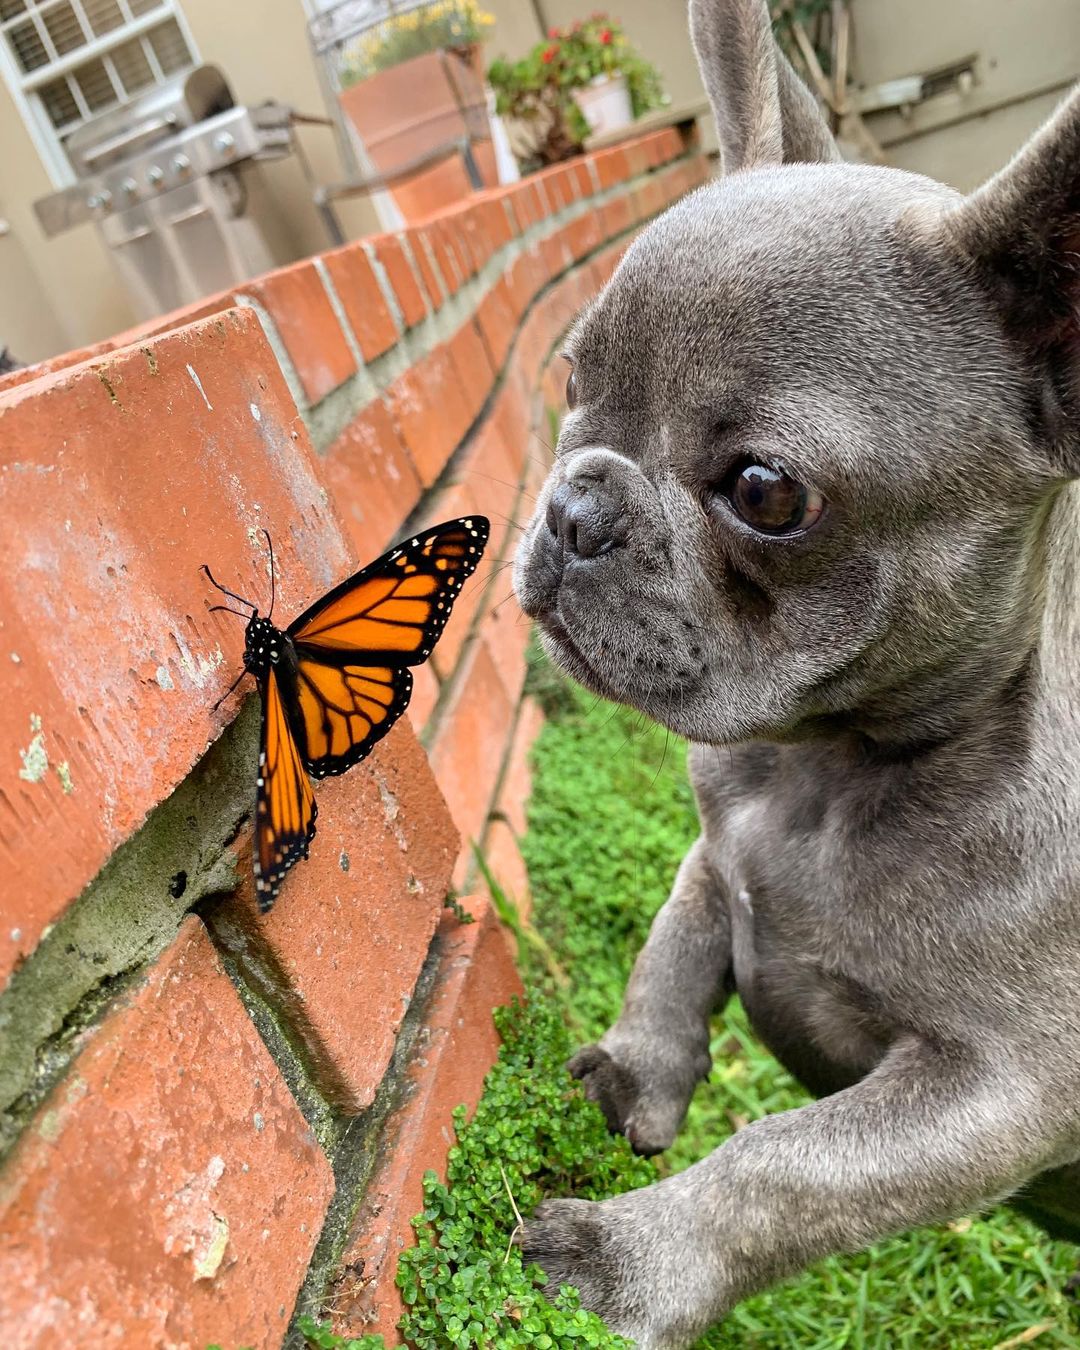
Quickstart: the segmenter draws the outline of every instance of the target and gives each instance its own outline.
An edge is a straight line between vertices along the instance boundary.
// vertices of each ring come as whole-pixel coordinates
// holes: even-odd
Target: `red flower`
[[[611,29],[605,29],[600,32],[599,37],[600,42],[605,45],[610,45],[613,39],[613,34]]]
[[[556,27],[549,28],[548,36],[552,39],[557,39],[562,36],[560,30]]]
[[[546,64],[550,63],[558,54],[559,48],[553,45],[546,49],[542,54],[541,59]]]

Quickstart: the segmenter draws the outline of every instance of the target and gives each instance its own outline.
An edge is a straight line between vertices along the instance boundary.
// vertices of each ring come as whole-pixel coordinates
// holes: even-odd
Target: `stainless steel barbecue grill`
[[[79,182],[34,204],[45,233],[53,236],[92,219],[115,259],[140,317],[149,318],[191,302],[273,267],[274,261],[259,222],[248,211],[243,172],[256,161],[281,157],[293,149],[291,109],[273,101],[257,107],[236,106],[223,74],[213,65],[196,68],[87,123],[72,134],[65,145]]]

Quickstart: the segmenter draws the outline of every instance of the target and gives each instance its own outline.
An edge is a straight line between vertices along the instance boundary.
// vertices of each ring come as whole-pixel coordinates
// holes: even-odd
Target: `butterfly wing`
[[[286,872],[301,858],[306,858],[310,843],[316,831],[317,804],[292,731],[277,674],[272,668],[260,683],[262,699],[262,724],[256,811],[254,863],[257,901],[263,913],[271,908]]]
[[[409,667],[426,661],[441,634],[464,581],[476,570],[489,535],[489,521],[476,515],[434,526],[396,547],[340,585],[304,613],[287,630],[296,652],[296,719],[304,764],[315,777],[341,773],[364,758],[406,709],[413,688]]]
[[[303,728],[303,763],[315,778],[343,773],[368,755],[406,709],[410,699],[413,684],[411,671],[406,667],[359,664],[351,652],[347,661],[325,661],[298,649],[296,701]]]

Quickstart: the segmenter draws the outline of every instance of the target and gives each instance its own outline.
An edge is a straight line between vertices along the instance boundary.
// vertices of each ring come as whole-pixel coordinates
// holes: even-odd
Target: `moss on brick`
[[[233,889],[236,865],[229,845],[250,814],[258,722],[257,701],[252,699],[191,774],[114,855],[86,890],[46,932],[35,951],[14,974],[0,999],[0,1159],[11,1148],[21,1129],[69,1063],[83,1031],[98,1019],[109,1000],[126,987],[173,939],[185,914],[209,895]]]

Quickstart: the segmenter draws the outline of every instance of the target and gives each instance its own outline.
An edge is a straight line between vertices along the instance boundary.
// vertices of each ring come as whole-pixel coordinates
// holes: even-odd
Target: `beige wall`
[[[909,119],[893,113],[873,117],[870,124],[894,163],[969,188],[1000,166],[1047,114],[1061,94],[1048,91],[1080,75],[1080,0],[854,0],[856,75],[867,84],[926,70],[973,53],[978,56],[976,88],[967,97],[945,96],[916,109]],[[0,341],[24,359],[35,359],[110,335],[135,321],[92,225],[50,241],[41,234],[30,204],[52,186],[14,105],[0,81],[0,201],[12,232],[0,238]],[[324,105],[306,37],[306,18],[301,0],[180,0],[202,59],[221,65],[242,103],[277,97],[305,112],[323,113]],[[687,102],[703,92],[685,26],[685,0],[621,0],[613,5],[634,41],[658,66],[674,102]],[[303,256],[326,245],[298,164],[294,159],[261,168],[263,195],[274,205],[281,256]],[[486,0],[498,23],[489,55],[519,56],[542,35],[531,0]],[[306,127],[299,134],[320,181],[333,181],[343,173],[332,130]],[[591,10],[598,0],[541,0],[549,22],[560,26]],[[370,205],[360,201],[343,208],[344,223],[354,236],[378,228]]]
[[[969,94],[942,94],[915,107],[907,117],[895,112],[875,115],[867,122],[886,149],[891,163],[947,181],[961,190],[970,190],[1006,162],[1053,109],[1080,74],[1080,2],[1074,0],[910,0],[855,0],[855,69],[860,82],[868,85],[905,75],[926,73],[936,67],[975,56],[975,84]]]
[[[0,240],[0,347],[6,343],[25,361],[104,338],[133,324],[136,319],[113,273],[108,254],[90,223],[49,241],[43,235],[32,209],[32,201],[52,190],[52,184],[4,84],[0,80],[0,121],[3,149],[0,161],[0,201],[4,201],[12,234]],[[304,112],[324,115],[325,108],[306,37],[306,17],[300,0],[180,0],[202,60],[221,65],[239,102],[257,103],[273,96]],[[259,167],[264,193],[276,208],[277,242],[285,257],[300,257],[327,246],[298,162],[292,159]],[[298,134],[320,181],[334,181],[344,173],[333,131],[327,127],[302,128]],[[377,226],[369,203],[352,204],[342,214],[353,233],[371,232]],[[18,287],[10,283],[13,273],[21,277]]]
[[[0,159],[0,197],[12,233],[0,242],[0,285],[0,346],[6,345],[21,360],[34,360],[115,332],[132,323],[132,315],[118,288],[105,252],[96,242],[91,228],[86,227],[50,242],[45,239],[32,209],[33,200],[53,190],[52,183],[4,83],[0,80],[0,121],[3,149]]]

